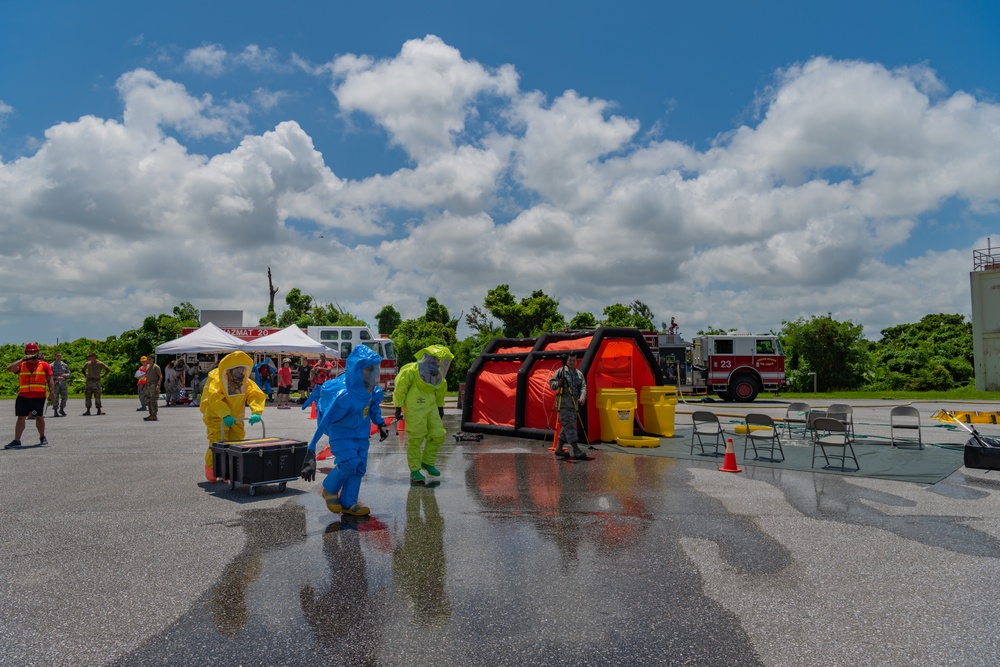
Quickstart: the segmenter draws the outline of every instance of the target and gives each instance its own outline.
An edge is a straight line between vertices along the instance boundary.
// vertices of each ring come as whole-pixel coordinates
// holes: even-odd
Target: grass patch
[[[904,391],[898,390],[822,392],[817,393],[807,392],[783,392],[779,394],[774,394],[775,398],[800,400],[807,401],[812,398],[844,400],[857,399],[896,401],[902,400],[911,401],[979,401],[1000,403],[1000,392],[979,391],[969,387],[964,387],[945,391]]]

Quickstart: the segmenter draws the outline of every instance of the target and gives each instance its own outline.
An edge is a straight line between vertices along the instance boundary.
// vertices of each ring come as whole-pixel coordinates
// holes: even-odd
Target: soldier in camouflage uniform
[[[549,382],[550,388],[556,392],[556,407],[559,416],[560,430],[559,440],[556,444],[555,456],[564,459],[572,457],[578,460],[589,460],[587,454],[578,447],[577,440],[578,411],[586,399],[586,381],[583,373],[577,370],[577,356],[571,355],[566,358],[566,363],[553,373]],[[573,450],[571,455],[564,446],[567,442]]]
[[[54,361],[51,365],[53,383],[55,392],[52,399],[53,411],[53,417],[66,417],[65,409],[68,398],[68,378],[71,373],[69,366],[62,359],[62,354],[56,351]]]
[[[86,410],[82,416],[91,416],[92,398],[96,405],[97,411],[97,415],[104,415],[101,398],[102,392],[101,380],[110,372],[110,369],[105,363],[98,360],[95,352],[90,352],[83,367],[83,372],[86,381],[85,388],[85,404]]]

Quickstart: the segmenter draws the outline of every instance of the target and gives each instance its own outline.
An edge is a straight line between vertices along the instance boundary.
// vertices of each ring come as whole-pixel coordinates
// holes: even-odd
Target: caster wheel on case
[[[278,491],[281,492],[285,492],[286,488],[287,488],[285,482],[281,482],[278,486]]]
[[[250,486],[248,492],[249,496],[255,496],[256,494],[257,488],[254,486]]]

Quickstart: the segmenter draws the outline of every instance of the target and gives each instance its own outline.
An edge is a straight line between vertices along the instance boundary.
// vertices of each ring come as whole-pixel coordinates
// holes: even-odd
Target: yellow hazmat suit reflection
[[[218,442],[221,434],[224,441],[244,440],[245,432],[243,421],[235,421],[223,429],[228,417],[242,419],[245,414],[245,409],[248,403],[253,415],[261,415],[265,406],[266,395],[250,377],[253,362],[250,356],[240,350],[229,354],[221,360],[217,368],[209,372],[203,391],[200,406],[209,444],[205,459],[205,475],[208,482],[218,481],[213,473],[211,442]]]
[[[453,611],[445,588],[446,570],[446,561],[443,541],[444,521],[439,511],[434,492],[427,489],[411,486],[406,502],[406,521],[402,544],[395,547],[392,555],[393,578],[406,595],[414,612],[414,619],[418,624],[429,627],[443,627],[447,625]],[[421,506],[425,515],[421,518]]]

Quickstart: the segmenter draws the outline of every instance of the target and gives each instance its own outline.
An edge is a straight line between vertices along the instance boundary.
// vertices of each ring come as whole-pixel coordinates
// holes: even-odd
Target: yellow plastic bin
[[[640,402],[643,407],[643,428],[650,433],[656,433],[664,437],[673,437],[675,430],[675,413],[677,402],[676,387],[646,386],[640,390]]]
[[[597,398],[600,415],[601,435],[601,440],[605,442],[613,442],[622,437],[632,437],[634,431],[633,427],[634,413],[637,407],[636,391],[632,388],[606,388],[598,390]]]

